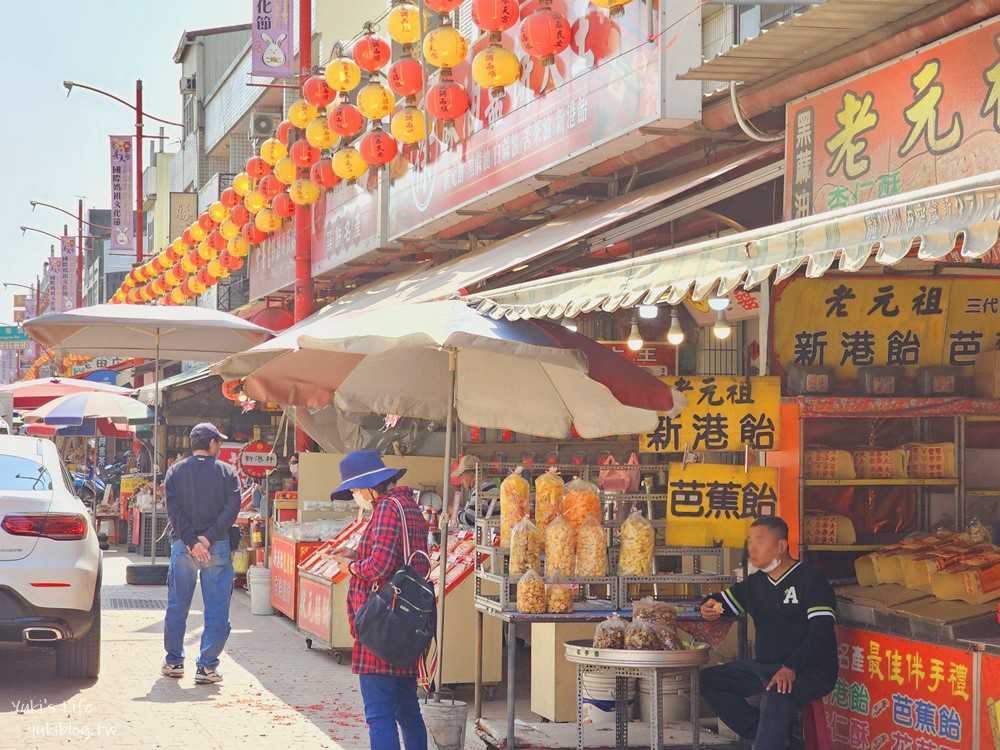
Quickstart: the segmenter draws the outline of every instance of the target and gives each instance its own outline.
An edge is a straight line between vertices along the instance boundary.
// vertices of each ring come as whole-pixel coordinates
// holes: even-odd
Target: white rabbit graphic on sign
[[[260,36],[267,46],[262,54],[262,60],[265,66],[272,68],[279,68],[285,66],[286,62],[286,56],[280,45],[286,38],[285,32],[279,35],[276,40],[272,40],[269,34],[264,33]]]

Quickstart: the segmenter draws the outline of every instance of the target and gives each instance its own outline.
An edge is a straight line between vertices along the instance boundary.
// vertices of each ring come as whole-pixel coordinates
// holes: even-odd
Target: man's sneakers
[[[195,680],[195,684],[213,684],[221,682],[223,678],[221,674],[216,669],[207,669],[204,667],[199,666],[196,671]]]
[[[166,661],[165,660],[161,668],[161,675],[169,677],[179,679],[184,676],[184,664],[171,664]]]

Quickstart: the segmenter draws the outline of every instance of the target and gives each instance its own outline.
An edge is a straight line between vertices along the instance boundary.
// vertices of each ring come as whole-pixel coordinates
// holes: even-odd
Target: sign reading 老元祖
[[[780,448],[780,379],[776,377],[711,377],[680,376],[660,379],[686,397],[689,403],[676,418],[661,414],[655,431],[640,436],[640,452],[680,452],[686,449],[694,452],[717,451],[739,451],[748,446],[754,450],[771,450]]]
[[[743,547],[750,525],[756,518],[778,515],[778,469],[773,467],[752,467],[745,471],[743,465],[688,464],[673,463],[669,465],[666,535],[667,545],[709,547],[721,540],[724,547]]]
[[[853,377],[861,366],[902,366],[912,373],[919,367],[933,366],[972,367],[978,354],[997,349],[1000,338],[1000,296],[995,279],[971,277],[934,277],[912,278],[838,276],[815,279],[794,278],[778,286],[775,291],[773,334],[773,350],[782,369],[793,365],[833,367],[839,376]]]

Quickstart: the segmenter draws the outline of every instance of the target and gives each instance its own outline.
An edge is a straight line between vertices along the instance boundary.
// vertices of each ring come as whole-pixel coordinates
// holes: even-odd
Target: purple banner
[[[111,250],[134,249],[133,240],[133,176],[132,171],[133,145],[131,136],[119,136],[111,135],[110,140],[111,184],[111,205],[112,223]]]
[[[252,36],[253,40],[251,75],[272,78],[290,78],[295,76],[293,53],[293,13],[291,0],[253,0]]]
[[[61,277],[59,307],[60,313],[76,308],[77,282],[77,264],[76,239],[72,237],[63,237],[61,244]]]

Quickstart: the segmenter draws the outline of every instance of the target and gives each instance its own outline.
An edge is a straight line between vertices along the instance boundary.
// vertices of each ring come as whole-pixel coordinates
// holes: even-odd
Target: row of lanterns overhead
[[[268,139],[212,205],[161,253],[129,274],[110,302],[136,304],[155,302],[177,306],[202,294],[242,266],[250,251],[295,215],[296,207],[316,204],[322,192],[344,181],[351,185],[371,167],[382,168],[398,155],[399,145],[417,144],[427,136],[425,112],[416,105],[424,86],[424,67],[413,54],[413,46],[421,40],[420,10],[407,0],[394,0],[386,21],[388,35],[402,47],[403,54],[393,62],[390,43],[373,32],[370,23],[347,57],[339,46],[322,76],[309,77],[302,86],[302,98],[293,104],[273,137]],[[468,54],[468,41],[453,25],[448,14],[458,9],[464,0],[425,0],[425,6],[439,15],[439,25],[422,38],[423,59],[440,71],[439,80],[427,90],[424,102],[428,114],[447,129],[468,112],[472,102],[464,87],[452,79],[452,69],[462,63]],[[515,53],[503,45],[503,33],[513,28],[520,18],[519,0],[472,0],[472,22],[489,37],[489,44],[472,59],[472,78],[495,97],[505,96],[505,89],[520,80],[521,66]],[[546,65],[569,46],[571,31],[567,18],[550,8],[552,0],[539,0],[539,7],[522,21],[519,31],[520,47]],[[590,0],[618,15],[630,0]],[[381,122],[392,114],[387,134]],[[403,106],[396,109],[396,96],[403,98]],[[323,154],[337,147],[328,158]]]

